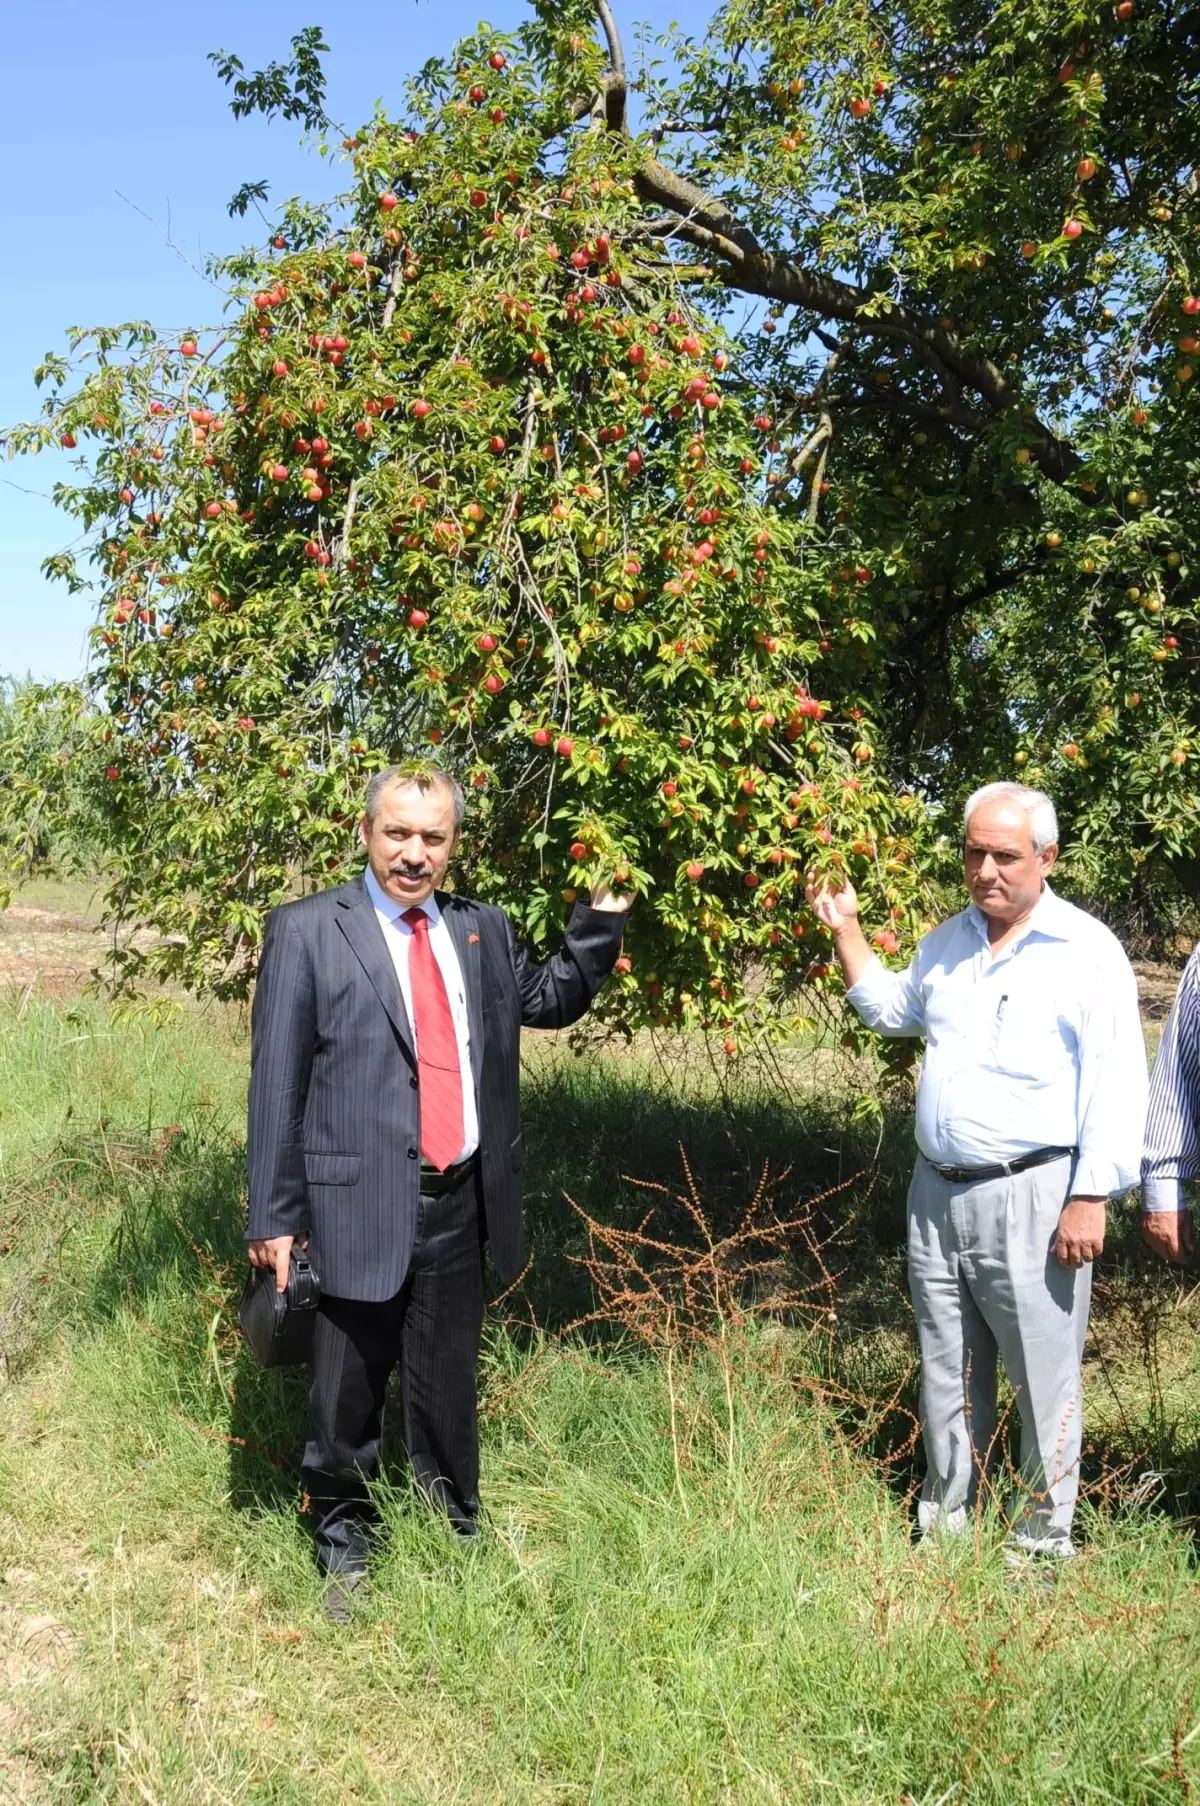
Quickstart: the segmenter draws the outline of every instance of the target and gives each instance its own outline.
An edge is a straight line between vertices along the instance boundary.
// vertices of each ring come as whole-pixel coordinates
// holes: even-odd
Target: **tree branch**
[[[710,120],[662,119],[653,129],[650,136],[656,148],[667,134],[691,134],[702,136],[722,131],[726,123],[724,119],[715,118]]]
[[[605,79],[603,101],[605,118],[609,130],[622,133],[626,131],[627,76],[624,53],[614,15],[608,0],[593,0],[607,43],[611,67]]]
[[[923,402],[912,397],[893,394],[881,389],[878,393],[861,393],[838,401],[842,411],[851,412],[862,409],[878,409],[894,413],[899,413],[943,427],[958,426],[974,433],[980,432],[986,424],[985,416],[959,403],[945,402]]]
[[[744,292],[814,312],[822,317],[854,324],[863,333],[911,346],[931,364],[977,394],[996,413],[1017,407],[1020,394],[989,359],[965,351],[954,336],[934,321],[890,299],[811,270],[791,260],[764,250],[753,234],[720,202],[649,157],[634,175],[639,195],[654,206],[674,208],[679,217],[673,234],[716,258],[726,282]],[[1073,449],[1039,422],[1029,421],[1031,456],[1046,475],[1060,484],[1075,475],[1083,463]]]
[[[348,552],[350,534],[352,529],[357,505],[358,491],[358,480],[356,476],[350,483],[341,527],[332,547],[332,561],[335,567],[342,563]]]
[[[666,234],[692,244],[719,263],[721,277],[731,288],[797,307],[826,319],[853,324],[864,334],[899,342],[917,351],[951,387],[955,382],[977,394],[994,414],[1019,407],[1021,394],[990,359],[964,350],[957,338],[934,320],[880,294],[822,274],[764,248],[753,233],[726,204],[649,155],[633,175],[639,198],[675,218],[654,223]],[[608,47],[611,67],[604,84],[603,111],[609,130],[627,135],[625,62],[610,0],[593,0]],[[1043,473],[1059,484],[1070,480],[1083,465],[1076,451],[1039,421],[1028,421],[1031,456]],[[977,429],[982,419],[973,415],[972,423]]]
[[[943,605],[931,616],[925,618],[901,641],[899,650],[901,654],[918,645],[947,626],[956,617],[977,604],[1014,587],[1036,568],[1032,563],[1026,563],[1002,572],[993,572],[972,590],[955,596],[952,585],[947,585]]]
[[[397,253],[390,268],[386,292],[386,300],[381,319],[380,331],[386,332],[390,329],[400,294],[403,288],[403,271],[404,257],[402,253]]]
[[[810,524],[815,524],[818,517],[820,498],[829,449],[832,438],[832,421],[827,413],[822,416],[821,426],[827,429],[822,440],[816,469],[813,476],[808,502],[807,517]]]

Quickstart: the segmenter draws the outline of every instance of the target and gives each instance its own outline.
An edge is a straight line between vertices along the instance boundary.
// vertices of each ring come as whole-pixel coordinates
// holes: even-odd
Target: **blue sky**
[[[507,30],[527,15],[515,0],[465,4],[462,0],[323,8],[313,0],[261,0],[255,8],[214,0],[198,11],[131,0],[115,10],[62,0],[48,13],[30,5],[7,10],[5,105],[0,111],[0,154],[10,175],[0,200],[0,241],[5,247],[5,280],[0,286],[0,423],[35,416],[39,399],[30,373],[48,350],[63,348],[66,328],[145,318],[166,329],[218,320],[221,298],[166,242],[163,227],[194,265],[254,235],[249,221],[229,221],[225,204],[243,180],[269,178],[273,196],[327,193],[332,179],[328,166],[298,143],[298,128],[286,122],[235,121],[205,53],[218,48],[236,51],[251,70],[285,54],[291,37],[306,24],[322,24],[328,44],[329,112],[351,126],[368,117],[377,98],[397,100],[405,77],[485,18]],[[48,499],[54,483],[70,473],[70,454],[57,452],[0,464],[0,673],[67,679],[83,672],[92,604],[40,576],[41,560],[73,542],[74,526]],[[663,27],[671,17],[700,33],[710,8],[693,0],[667,9],[641,0],[619,10],[629,52],[636,18]]]

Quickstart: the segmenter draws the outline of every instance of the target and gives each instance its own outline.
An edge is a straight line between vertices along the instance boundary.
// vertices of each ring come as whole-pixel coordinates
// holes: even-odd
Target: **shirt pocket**
[[[1072,1054],[1064,1035],[1060,1012],[1052,1000],[1034,994],[1024,997],[1007,997],[997,1011],[992,1047],[993,1063],[998,1071],[1010,1076],[1042,1083],[1055,1082],[1071,1062]]]

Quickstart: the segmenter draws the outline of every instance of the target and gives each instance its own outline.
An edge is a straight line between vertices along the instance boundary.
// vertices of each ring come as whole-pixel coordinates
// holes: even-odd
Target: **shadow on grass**
[[[682,1225],[686,1213],[673,1199],[693,1182],[715,1240],[733,1232],[765,1176],[775,1214],[784,1220],[806,1202],[834,1192],[815,1212],[819,1239],[832,1238],[833,1259],[853,1282],[885,1264],[891,1272],[904,1238],[904,1199],[909,1159],[906,1124],[888,1121],[880,1132],[848,1127],[845,1098],[816,1099],[778,1088],[764,1072],[760,1082],[744,1081],[733,1095],[683,1095],[663,1082],[655,1087],[642,1067],[610,1061],[560,1059],[528,1071],[523,1090],[523,1121],[526,1150],[525,1216],[529,1269],[520,1290],[534,1322],[555,1331],[588,1311],[591,1289],[581,1262],[589,1250],[585,1216],[607,1226],[631,1229],[653,1209],[656,1230],[668,1233]],[[896,1307],[884,1282],[868,1305],[872,1316],[890,1315]]]
[[[300,1370],[259,1371],[236,1326],[236,1305],[244,1281],[245,1151],[239,1140],[202,1122],[148,1135],[105,1131],[62,1144],[58,1162],[77,1210],[84,1197],[95,1207],[113,1196],[121,1203],[115,1229],[103,1258],[84,1282],[81,1314],[95,1323],[128,1309],[178,1349],[181,1400],[186,1402],[212,1361],[221,1360],[230,1403],[228,1428],[219,1432],[230,1447],[230,1498],[236,1509],[294,1510],[298,1494],[297,1425],[303,1425],[308,1377]]]
[[[557,1058],[532,1065],[524,1084],[526,1222],[530,1265],[520,1284],[496,1303],[491,1320],[520,1345],[535,1333],[559,1333],[594,1307],[586,1217],[603,1226],[634,1230],[653,1209],[655,1233],[670,1241],[690,1229],[680,1197],[690,1173],[715,1240],[733,1232],[766,1171],[773,1185],[771,1208],[784,1220],[809,1202],[836,1289],[837,1330],[828,1340],[830,1369],[813,1376],[844,1398],[846,1429],[899,1497],[910,1497],[919,1482],[923,1459],[912,1432],[917,1402],[915,1343],[904,1278],[904,1199],[911,1159],[911,1123],[901,1110],[879,1132],[848,1124],[845,1098],[788,1092],[764,1081],[722,1098],[653,1085],[633,1061]],[[126,1307],[172,1326],[185,1394],[189,1361],[197,1373],[214,1354],[222,1361],[231,1401],[227,1425],[230,1500],[237,1510],[291,1512],[296,1508],[307,1377],[302,1371],[259,1372],[237,1334],[234,1306],[243,1281],[244,1151],[236,1138],[199,1125],[158,1143],[62,1149],[72,1196],[120,1200],[116,1229],[95,1269],[77,1282],[82,1314],[94,1320]],[[1200,1418],[1167,1410],[1155,1371],[1156,1344],[1147,1339],[1146,1386],[1128,1390],[1130,1406],[1091,1440],[1085,1477],[1109,1506],[1152,1504],[1184,1519],[1200,1511]],[[1098,1274],[1095,1338],[1102,1342],[1117,1318],[1146,1327],[1147,1310],[1163,1320],[1180,1282],[1152,1267],[1120,1225]],[[389,1466],[401,1461],[394,1411],[384,1451]],[[1142,1478],[1149,1469],[1169,1476],[1158,1490]],[[799,1272],[807,1255],[797,1247],[793,1260]],[[588,1334],[614,1334],[603,1324]]]

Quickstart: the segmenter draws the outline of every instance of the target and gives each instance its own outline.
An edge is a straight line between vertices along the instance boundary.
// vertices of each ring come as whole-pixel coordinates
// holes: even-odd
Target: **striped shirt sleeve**
[[[1149,1212],[1181,1211],[1186,1207],[1181,1181],[1200,1177],[1200,946],[1187,965],[1162,1036],[1152,1076],[1146,1140],[1142,1164],[1142,1208]]]

